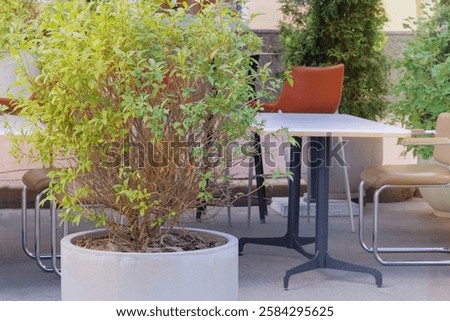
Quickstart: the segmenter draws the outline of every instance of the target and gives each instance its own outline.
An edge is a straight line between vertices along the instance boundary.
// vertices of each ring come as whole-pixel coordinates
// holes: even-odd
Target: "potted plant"
[[[286,19],[281,25],[280,38],[284,48],[284,61],[287,68],[297,65],[321,66],[341,63],[345,65],[344,85],[339,112],[374,120],[383,118],[386,103],[385,96],[388,90],[388,83],[389,63],[383,52],[385,40],[383,26],[388,21],[382,0],[358,1],[352,1],[332,0],[328,1],[314,0],[309,1],[287,0],[281,0],[283,13]],[[356,197],[360,180],[360,175],[362,168],[382,163],[382,139],[363,139],[353,138],[344,146],[346,159],[349,166],[349,177],[351,192]],[[330,181],[340,183],[330,185],[330,192],[336,197],[345,197],[344,178],[344,171],[335,165],[330,171]]]
[[[450,11],[450,1],[446,0],[434,1],[432,6],[425,6],[424,15],[419,19],[409,19],[405,25],[413,32],[414,39],[409,41],[402,57],[398,62],[398,66],[403,72],[394,88],[394,92],[398,99],[390,108],[395,120],[400,122],[408,128],[431,130],[435,129],[436,119],[440,113],[450,111],[450,78],[449,74],[450,64],[450,35],[449,31]],[[431,189],[421,188],[420,192],[434,210],[437,215],[450,217],[450,208],[448,200],[450,195],[447,189]],[[436,162],[432,157],[432,147],[428,146],[413,149],[414,156],[418,156],[418,162]]]
[[[243,18],[222,0],[208,6],[200,0],[202,10],[195,15],[190,14],[189,6],[175,7],[174,2],[162,0],[152,1],[62,1],[56,0],[47,5],[36,24],[20,33],[20,48],[34,55],[41,72],[32,82],[34,99],[21,101],[21,114],[36,124],[35,131],[19,139],[30,143],[34,149],[30,157],[38,159],[46,166],[56,167],[51,173],[51,184],[48,198],[57,201],[63,212],[63,218],[77,224],[83,218],[105,228],[87,236],[70,235],[61,242],[62,298],[73,300],[216,300],[237,299],[238,279],[238,257],[237,240],[229,235],[183,228],[181,222],[186,211],[216,200],[227,180],[227,147],[247,132],[257,110],[246,103],[254,97],[250,81],[260,78],[250,68],[252,54],[261,49],[261,40],[250,31]],[[266,68],[260,68],[258,72],[266,74]],[[239,153],[239,148],[234,148],[233,153]]]

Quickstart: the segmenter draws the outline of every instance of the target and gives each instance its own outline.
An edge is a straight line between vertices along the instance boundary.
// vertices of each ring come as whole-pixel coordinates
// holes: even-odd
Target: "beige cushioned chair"
[[[365,169],[361,174],[361,183],[359,188],[360,212],[359,241],[363,248],[368,251],[373,253],[375,257],[381,264],[388,265],[450,265],[450,258],[445,260],[386,260],[381,257],[379,253],[422,253],[431,252],[450,253],[450,249],[443,247],[379,247],[379,240],[378,224],[379,216],[379,195],[383,190],[391,188],[420,187],[435,187],[450,186],[450,113],[443,113],[438,116],[436,127],[436,133],[435,137],[420,138],[408,138],[403,141],[403,145],[434,145],[433,157],[438,161],[448,166],[445,167],[439,165],[429,164],[387,165],[378,166]],[[373,237],[373,243],[372,247],[368,246],[364,241],[364,218],[363,203],[364,191],[366,186],[371,186],[375,188],[374,198]]]

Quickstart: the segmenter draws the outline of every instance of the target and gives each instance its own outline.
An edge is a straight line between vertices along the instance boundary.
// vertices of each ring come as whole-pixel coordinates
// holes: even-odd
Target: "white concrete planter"
[[[214,248],[187,252],[165,253],[130,253],[110,252],[84,249],[74,245],[73,242],[87,234],[103,234],[103,230],[77,233],[66,236],[61,242],[61,290],[62,300],[91,300],[110,301],[171,300],[175,301],[188,300],[238,300],[238,240],[233,236],[219,232],[196,229],[189,229],[201,233],[208,233],[226,238],[228,242],[224,245]]]
[[[419,188],[420,192],[425,201],[433,208],[433,214],[439,217],[450,218],[450,188],[440,187],[438,188]],[[441,165],[447,168],[447,165],[440,163],[433,158],[428,159],[424,160],[424,159],[418,156],[418,163],[436,164]]]

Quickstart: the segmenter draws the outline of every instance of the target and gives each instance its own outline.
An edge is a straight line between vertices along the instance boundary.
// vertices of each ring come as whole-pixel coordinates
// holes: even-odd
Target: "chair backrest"
[[[8,98],[4,98],[0,97],[0,105],[7,107],[5,108],[7,109],[3,112],[9,113],[12,113],[14,108],[14,105],[12,100]]]
[[[442,113],[437,117],[436,128],[436,137],[445,137],[450,138],[450,113]],[[445,164],[450,165],[450,145],[435,145],[434,148],[433,157],[438,161]]]
[[[335,113],[340,105],[344,76],[344,64],[338,64],[338,65],[326,67],[316,67],[298,66],[293,68],[291,72],[292,74],[293,85],[292,86],[286,81],[282,89],[279,97],[276,103],[267,105],[266,111],[276,111],[280,110],[287,113],[291,112],[300,113]]]

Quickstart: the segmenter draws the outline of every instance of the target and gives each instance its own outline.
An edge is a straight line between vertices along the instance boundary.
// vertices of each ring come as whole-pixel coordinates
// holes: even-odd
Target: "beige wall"
[[[384,0],[385,8],[388,15],[389,21],[385,27],[386,31],[399,31],[404,30],[403,26],[404,20],[409,17],[417,17],[417,9],[416,0]]]
[[[279,9],[280,5],[278,0],[249,0],[248,9],[249,13],[261,13],[261,15],[255,17],[250,26],[254,29],[278,29],[279,22],[282,18],[282,15]],[[389,21],[384,29],[387,31],[402,31],[404,30],[402,26],[404,19],[405,19],[411,16],[416,18],[418,11],[417,2],[420,2],[424,0],[384,0],[385,6],[389,19]]]
[[[280,20],[282,19],[282,15],[279,9],[280,5],[278,0],[249,0],[248,6],[248,10],[249,14],[258,14],[252,21],[250,25],[253,29],[278,29],[278,25]]]

